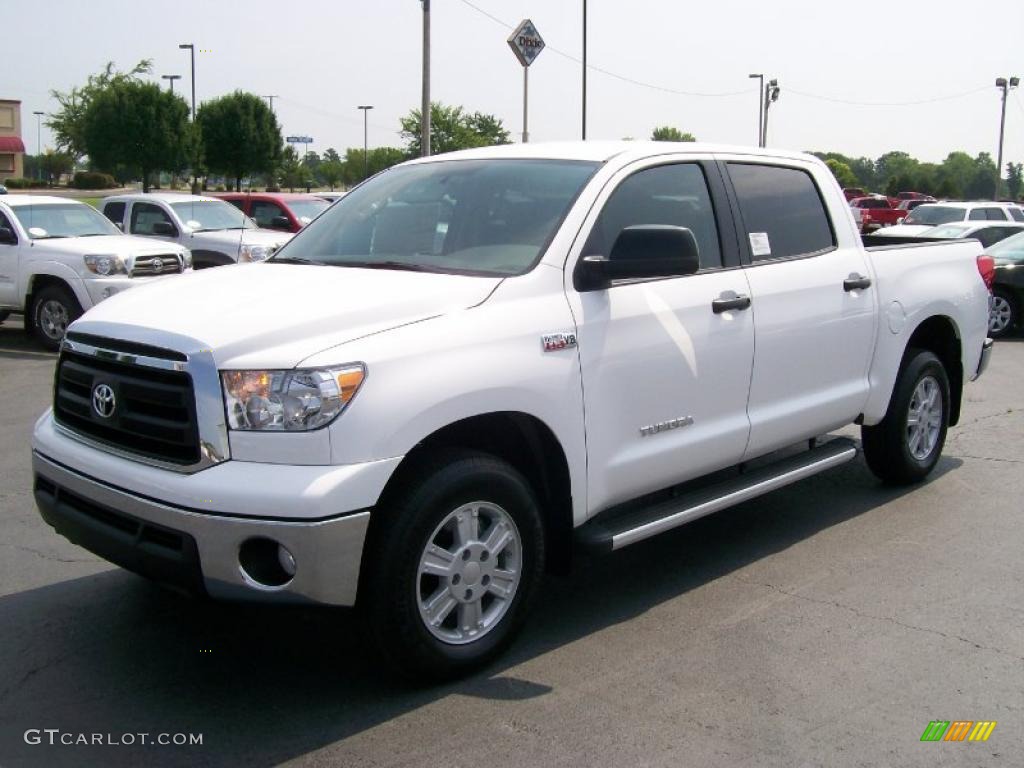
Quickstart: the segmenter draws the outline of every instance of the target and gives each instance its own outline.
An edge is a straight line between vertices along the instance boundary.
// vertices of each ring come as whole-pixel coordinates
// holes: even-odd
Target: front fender
[[[22,284],[24,288],[23,293],[26,313],[30,312],[29,299],[40,283],[39,277],[45,276],[59,280],[71,290],[83,310],[87,310],[93,306],[93,302],[87,290],[81,275],[69,266],[57,261],[44,261],[40,262],[32,261],[31,266],[31,271],[25,274]]]

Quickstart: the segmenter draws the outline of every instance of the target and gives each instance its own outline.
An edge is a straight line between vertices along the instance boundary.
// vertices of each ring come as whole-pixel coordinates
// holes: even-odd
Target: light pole
[[[179,49],[185,50],[189,50],[190,54],[191,90],[191,115],[193,126],[195,125],[196,117],[195,73],[195,51],[193,42],[184,44],[179,44]],[[193,157],[193,172],[192,193],[198,193],[198,166],[197,158]]]
[[[587,0],[583,0],[582,31],[582,139],[586,141],[587,115],[587,13]]]
[[[169,86],[170,92],[173,96],[174,90],[174,80],[181,79],[181,75],[173,74],[171,75],[161,75],[162,79],[169,80]]]
[[[374,108],[372,105],[361,105],[356,108],[363,111],[364,117],[364,179],[368,177],[368,112]]]
[[[762,72],[757,74],[749,74],[748,77],[752,79],[759,79],[758,98],[759,105],[758,124],[758,147],[763,147],[763,104],[761,94],[764,89],[764,76]]]
[[[996,171],[996,185],[993,197],[994,201],[998,199],[1002,177],[1002,167],[1006,106],[1007,98],[1009,90],[1016,88],[1020,81],[1019,77],[1013,76],[1008,79],[1001,77],[996,80],[996,87],[1002,89],[1002,101],[999,140],[997,166]]]
[[[421,0],[423,14],[422,23],[422,86],[421,115],[421,156],[425,157],[431,155],[431,124],[430,83],[430,0]]]
[[[271,112],[274,113],[273,102],[275,98],[278,98],[278,95],[264,95],[263,98],[267,98],[269,106]]]
[[[764,89],[764,110],[761,146],[766,148],[767,144],[768,128],[769,109],[772,103],[778,100],[780,92],[777,79],[773,79],[768,82]]]
[[[34,111],[33,113],[37,118],[37,155],[36,159],[37,179],[42,180],[41,148],[41,117],[45,113],[42,111]]]

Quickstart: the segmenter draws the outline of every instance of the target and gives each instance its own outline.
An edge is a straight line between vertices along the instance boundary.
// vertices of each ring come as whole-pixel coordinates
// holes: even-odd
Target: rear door
[[[691,228],[699,245],[700,271],[692,275],[668,278],[617,281],[604,290],[578,292],[567,285],[568,296],[576,321],[583,382],[588,460],[588,507],[592,512],[738,462],[749,437],[746,407],[754,345],[753,323],[747,307],[715,312],[713,301],[748,294],[745,275],[739,264],[736,242],[720,172],[713,162],[676,161],[660,158],[625,167],[605,188],[580,232],[584,244],[572,256],[607,255],[622,228],[650,223]]]
[[[859,415],[868,395],[868,370],[873,348],[878,309],[866,255],[856,232],[845,222],[832,222],[827,210],[844,210],[839,188],[820,188],[811,170],[816,166],[793,159],[784,165],[739,156],[724,163],[736,211],[747,281],[750,287],[755,328],[755,351],[748,409],[751,431],[744,458],[751,458],[853,421]]]

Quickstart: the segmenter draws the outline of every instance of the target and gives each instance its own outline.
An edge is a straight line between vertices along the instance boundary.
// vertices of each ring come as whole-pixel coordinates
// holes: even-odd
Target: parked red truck
[[[899,223],[908,215],[908,211],[894,207],[888,198],[881,196],[866,196],[851,200],[850,205],[862,233],[872,232],[883,227],[891,226]]]

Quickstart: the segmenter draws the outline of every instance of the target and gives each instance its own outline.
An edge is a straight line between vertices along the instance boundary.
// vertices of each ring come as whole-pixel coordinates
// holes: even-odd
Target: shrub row
[[[46,181],[33,179],[13,177],[1,182],[10,189],[27,189],[46,188],[48,185]]]
[[[113,176],[109,174],[90,171],[80,171],[75,173],[72,182],[72,186],[77,189],[86,189],[90,190],[116,188],[118,185]]]

